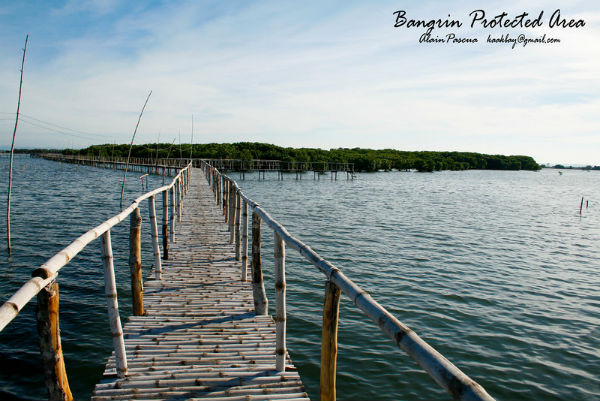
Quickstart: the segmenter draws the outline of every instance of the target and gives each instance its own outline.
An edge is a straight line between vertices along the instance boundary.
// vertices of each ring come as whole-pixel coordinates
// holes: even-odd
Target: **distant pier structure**
[[[240,179],[245,179],[245,173],[250,172],[258,172],[259,179],[266,179],[266,172],[277,172],[277,176],[278,180],[284,180],[284,174],[295,174],[295,179],[301,180],[303,174],[313,172],[313,180],[320,180],[320,176],[329,172],[331,180],[337,180],[338,173],[345,174],[347,179],[354,179],[355,175],[354,166],[352,163],[317,161],[293,161],[271,160],[254,159],[250,160],[234,159],[201,159],[212,167],[222,171],[235,172],[240,172]]]
[[[266,179],[268,172],[277,172],[277,180],[283,180],[286,174],[294,174],[296,180],[301,180],[303,175],[312,172],[314,180],[320,180],[321,175],[329,174],[331,181],[338,179],[338,173],[345,174],[347,180],[353,180],[355,176],[354,163],[315,161],[294,161],[251,159],[246,160],[240,159],[170,158],[143,158],[135,157],[130,160],[130,169],[135,171],[153,174],[174,175],[178,169],[192,162],[194,167],[200,167],[204,161],[210,166],[224,172],[239,172],[241,179],[245,179],[246,173],[258,172],[258,179]],[[127,159],[119,157],[111,157],[52,154],[40,154],[31,156],[62,162],[80,164],[119,169],[125,169]]]

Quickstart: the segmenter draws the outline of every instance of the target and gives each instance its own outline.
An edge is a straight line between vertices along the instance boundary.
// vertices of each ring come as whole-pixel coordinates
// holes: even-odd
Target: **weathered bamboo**
[[[235,236],[234,230],[235,226],[235,211],[236,207],[235,190],[231,184],[229,187],[228,202],[228,227],[230,235],[229,242],[233,244]]]
[[[176,208],[175,193],[175,187],[174,184],[171,188],[171,204],[170,225],[170,241],[173,242],[175,241],[175,227],[176,223],[175,219],[176,213],[175,206]]]
[[[253,223],[256,216],[261,219],[278,234],[287,245],[296,250],[322,272],[345,294],[374,322],[378,325],[383,332],[394,340],[398,346],[402,349],[422,367],[436,382],[456,399],[465,400],[484,400],[489,401],[494,400],[481,386],[471,379],[424,341],[413,331],[399,321],[384,308],[375,301],[364,291],[357,286],[332,264],[321,257],[309,247],[288,233],[286,229],[282,226],[257,204],[246,196],[242,194],[243,199],[253,208]],[[254,279],[254,264],[253,266],[253,281]],[[234,188],[238,185],[233,183]]]
[[[54,281],[38,293],[37,298],[38,304],[36,309],[37,325],[46,387],[47,387],[49,400],[54,401],[69,401],[73,400],[67,378],[62,350],[59,323],[59,291],[58,284]]]
[[[115,277],[113,259],[110,230],[102,234],[102,256],[104,269],[105,289],[105,293],[107,302],[109,322],[115,354],[116,362],[116,370],[119,377],[125,377],[127,373],[127,361],[122,327],[119,312]]]
[[[151,90],[147,97],[139,116],[138,119],[132,138],[130,146],[126,165],[124,170],[124,174],[121,193],[120,204],[120,209],[121,207],[122,209],[124,188],[126,179],[127,171],[129,165],[131,153],[132,148],[135,136],[144,111],[150,97],[152,93],[152,91]]]
[[[286,289],[285,266],[285,244],[282,238],[275,231],[274,236],[274,249],[275,271],[276,308],[276,314],[275,318],[276,328],[276,371],[285,371],[286,353]]]
[[[177,181],[178,199],[178,222],[182,222],[182,207],[183,195],[182,180],[181,178]]]
[[[320,387],[320,395],[322,401],[336,401],[336,369],[338,344],[337,340],[339,313],[339,307],[341,291],[335,284],[328,280],[325,287],[325,296],[323,310],[321,356]]]
[[[155,207],[155,198],[156,197],[152,196],[148,198],[149,204],[149,208],[150,218],[151,232],[153,247],[154,261],[155,277],[157,280],[161,279],[162,272],[162,268],[160,250],[159,244],[157,223]]]
[[[130,216],[130,248],[129,263],[131,278],[132,299],[133,313],[136,316],[144,316],[143,295],[143,280],[141,266],[141,227],[142,219],[138,208],[136,208]]]
[[[162,193],[163,199],[163,207],[162,228],[163,250],[163,259],[168,260],[169,243],[168,238],[168,190],[164,190]]]
[[[234,230],[235,236],[235,259],[239,262],[241,259],[241,199],[240,195],[236,192],[234,196],[235,200],[235,220],[234,218],[235,224]]]
[[[251,262],[252,274],[253,300],[254,300],[255,312],[258,315],[267,315],[268,311],[268,301],[265,290],[262,271],[261,250],[261,220],[258,214],[254,213],[252,215],[252,258]]]
[[[228,208],[229,206],[229,195],[228,197],[229,191],[229,182],[223,175],[223,194],[222,192],[223,200],[223,212],[226,224],[228,222],[228,218],[229,212]]]
[[[25,46],[23,50],[23,55],[21,68],[20,73],[20,79],[18,101],[15,124],[13,132],[12,142],[10,155],[9,170],[9,183],[8,187],[7,210],[7,247],[8,253],[10,256],[11,250],[10,218],[11,193],[12,183],[12,177],[14,148],[15,140],[19,117],[21,99],[23,78],[24,63],[26,54],[26,50],[28,41],[28,34],[26,37]]]
[[[241,272],[242,276],[242,280],[243,282],[247,281],[247,270],[248,248],[248,205],[246,201],[242,200],[243,204],[242,209],[242,254],[241,258],[242,266]]]

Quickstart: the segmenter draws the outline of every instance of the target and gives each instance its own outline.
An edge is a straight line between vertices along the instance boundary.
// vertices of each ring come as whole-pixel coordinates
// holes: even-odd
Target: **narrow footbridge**
[[[298,252],[326,276],[323,316],[320,395],[322,400],[336,400],[337,329],[341,293],[345,294],[404,351],[419,363],[428,374],[456,400],[493,400],[482,387],[472,380],[402,323],[335,267],[293,236],[254,201],[245,196],[235,181],[204,161],[194,161],[181,168],[171,183],[141,196],[119,214],[86,233],[34,271],[32,279],[0,307],[0,331],[4,328],[33,297],[37,296],[38,308],[37,317],[46,383],[50,400],[71,400],[58,327],[58,272],[90,242],[101,237],[107,303],[114,350],[107,363],[102,380],[95,387],[91,400],[174,400],[197,399],[222,400],[308,400],[302,381],[288,355],[286,347],[286,302],[285,257],[287,248]],[[122,326],[119,314],[110,232],[111,228],[128,218],[130,222],[130,263],[134,315]],[[274,232],[275,288],[275,316],[268,315],[268,303],[263,284],[261,257],[261,226]],[[148,202],[154,253],[152,277],[142,284],[140,240],[140,209],[144,201]],[[154,198],[162,194],[162,221],[157,217]],[[252,242],[249,256],[249,237]]]

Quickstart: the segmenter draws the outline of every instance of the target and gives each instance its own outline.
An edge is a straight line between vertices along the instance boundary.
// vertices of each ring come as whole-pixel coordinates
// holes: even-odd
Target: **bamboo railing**
[[[119,377],[127,376],[127,364],[122,327],[119,314],[110,230],[130,216],[130,249],[129,262],[131,277],[133,313],[138,316],[144,314],[141,264],[141,221],[140,206],[144,200],[148,200],[155,273],[157,279],[161,278],[161,260],[155,204],[155,196],[162,193],[163,197],[163,207],[162,226],[164,259],[168,259],[168,215],[169,191],[173,194],[171,205],[171,242],[174,233],[176,213],[181,220],[183,195],[187,192],[192,168],[191,161],[175,175],[171,183],[144,194],[133,201],[129,207],[82,235],[47,261],[32,273],[32,278],[27,282],[0,307],[0,332],[4,329],[33,297],[37,295],[38,301],[37,319],[45,380],[49,394],[49,400],[72,400],[67,379],[61,345],[58,316],[59,298],[56,280],[60,269],[64,266],[89,244],[100,236],[102,240],[102,256],[109,321],[115,352],[117,373]],[[177,187],[178,202],[174,201]]]
[[[240,216],[238,205],[242,204],[241,209],[246,211],[249,206],[252,210],[252,258],[251,265],[254,302],[256,314],[267,314],[268,304],[263,282],[261,260],[261,221],[273,230],[274,242],[276,309],[275,319],[276,327],[276,370],[281,371],[285,370],[286,340],[286,304],[285,249],[286,245],[298,252],[326,276],[322,334],[320,389],[321,400],[336,400],[336,390],[337,330],[338,326],[340,294],[344,294],[388,336],[413,359],[443,388],[455,399],[469,401],[490,401],[494,400],[481,386],[470,378],[421,338],[412,330],[395,317],[331,263],[321,257],[308,246],[293,236],[258,204],[246,196],[235,181],[204,161],[202,167],[209,183],[214,191],[217,202],[221,207],[230,232],[230,242],[235,243],[236,255],[239,247],[247,248],[247,224],[241,223],[245,228],[237,235]],[[245,259],[242,259],[241,280],[246,281]],[[242,254],[246,254],[247,249],[242,249]]]

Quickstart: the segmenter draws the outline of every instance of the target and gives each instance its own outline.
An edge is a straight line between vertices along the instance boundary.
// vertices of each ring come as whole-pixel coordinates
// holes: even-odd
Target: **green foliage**
[[[298,162],[297,166],[302,166],[302,162],[318,162],[325,169],[327,163],[353,163],[355,171],[402,170],[415,170],[427,172],[446,170],[485,169],[508,170],[537,170],[541,168],[532,157],[526,156],[489,155],[470,152],[403,151],[391,149],[378,150],[358,148],[340,148],[328,150],[309,148],[286,148],[270,144],[249,142],[214,144],[193,144],[192,154],[193,158],[222,159],[241,159],[245,161],[256,159]],[[65,154],[116,156],[126,157],[130,145],[116,145],[106,144],[92,146],[79,150],[64,150]],[[157,143],[146,145],[134,145],[132,149],[132,157],[156,157]],[[165,144],[158,144],[158,156],[180,157],[179,145]],[[190,144],[181,144],[181,154],[184,159],[190,156]]]

